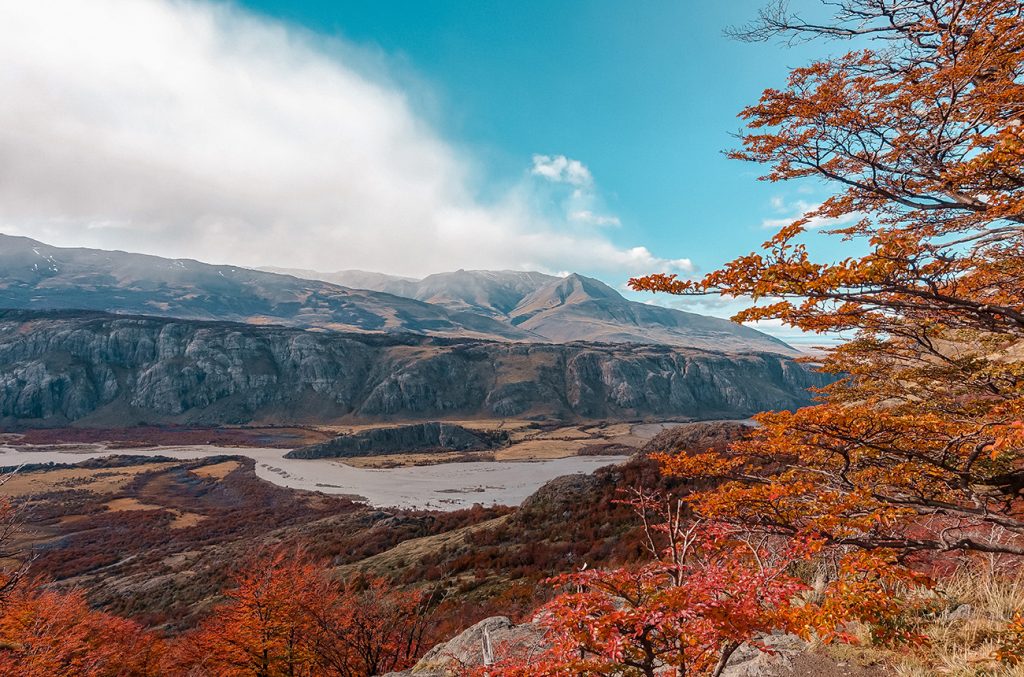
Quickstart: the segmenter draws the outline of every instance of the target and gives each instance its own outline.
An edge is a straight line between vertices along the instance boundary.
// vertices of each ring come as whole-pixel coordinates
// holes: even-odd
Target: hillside
[[[119,316],[92,312],[0,311],[0,422],[54,426],[74,422],[100,426],[174,422],[213,425],[226,423],[370,420],[423,420],[454,417],[534,417],[564,420],[699,417],[739,418],[764,410],[800,407],[811,400],[806,388],[824,384],[828,378],[780,355],[766,353],[741,355],[659,346],[619,346],[607,344],[529,344],[425,337],[348,334],[229,323]]]
[[[222,320],[348,331],[403,332],[509,340],[535,339],[525,331],[480,315],[454,311],[405,297],[372,291],[350,289],[325,282],[231,266],[212,265],[196,261],[84,248],[57,248],[28,238],[0,235],[0,308],[31,309],[80,309],[204,320]]]
[[[656,344],[740,352],[767,351],[793,355],[798,352],[782,341],[754,329],[725,320],[629,300],[600,280],[573,273],[563,278],[531,271],[458,271],[431,275],[419,280],[353,270],[331,273],[281,269],[289,274],[400,295],[441,306],[451,311],[476,313],[498,320],[545,340],[559,343],[576,341]]]
[[[519,271],[462,270],[433,274],[419,280],[359,270],[347,270],[325,273],[312,270],[273,268],[263,268],[269,271],[287,274],[309,279],[325,281],[353,288],[385,292],[439,305],[455,310],[469,311],[508,321],[510,312],[526,297],[559,278],[539,272]]]
[[[727,351],[761,350],[790,354],[797,352],[783,342],[751,328],[726,320],[627,300],[612,288],[593,278],[573,274],[563,278],[557,278],[523,299],[509,313],[510,322],[517,327],[559,342],[582,340],[616,343],[626,342],[698,347]]]
[[[414,587],[449,586],[451,598],[437,618],[444,620],[437,642],[489,614],[526,612],[547,590],[537,583],[543,578],[572,568],[574,560],[598,563],[636,559],[640,529],[631,509],[613,501],[621,486],[667,486],[653,463],[641,457],[623,465],[553,480],[518,508],[474,508],[447,513],[376,508],[336,496],[285,489],[257,478],[252,460],[236,455],[192,461],[115,456],[67,466],[26,467],[5,487],[6,495],[19,504],[33,503],[21,544],[39,547],[32,569],[56,579],[59,585],[82,587],[96,606],[161,625],[174,632],[193,625],[208,609],[211,598],[224,589],[229,573],[255,551],[283,543],[302,543],[312,555],[332,563],[341,575],[362,571]],[[715,440],[699,435],[705,424],[687,425],[695,449]],[[650,449],[664,450],[674,448],[660,443]]]

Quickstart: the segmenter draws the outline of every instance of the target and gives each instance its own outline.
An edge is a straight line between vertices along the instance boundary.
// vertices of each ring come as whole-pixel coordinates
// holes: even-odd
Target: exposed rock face
[[[683,416],[737,418],[768,409],[789,409],[810,403],[806,387],[823,385],[828,379],[785,357],[763,353],[737,355],[654,346],[520,344],[413,336],[390,336],[307,331],[297,329],[77,312],[0,311],[0,422],[59,425],[75,420],[92,425],[171,422],[208,425],[229,423],[423,419],[462,417],[545,417],[565,420],[663,418]]]
[[[723,452],[731,442],[739,439],[750,430],[749,426],[733,421],[706,421],[696,423],[684,424],[663,430],[653,437],[641,450],[645,453],[668,453],[673,454],[686,451],[699,453],[711,450]]]
[[[540,654],[546,647],[543,627],[534,623],[514,624],[508,618],[499,616],[485,619],[467,629],[452,639],[436,646],[426,653],[412,669],[397,673],[390,673],[390,677],[453,677],[464,674],[466,670],[484,665],[485,653],[498,660],[512,656],[527,661],[530,656]]]
[[[436,451],[475,451],[492,449],[507,441],[507,434],[503,436],[470,430],[458,425],[442,422],[429,422],[390,428],[377,428],[353,434],[340,436],[324,442],[295,449],[286,454],[286,458],[316,458],[383,455],[413,452]]]

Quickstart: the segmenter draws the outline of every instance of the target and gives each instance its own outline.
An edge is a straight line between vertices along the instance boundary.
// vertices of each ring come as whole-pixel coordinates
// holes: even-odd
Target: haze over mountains
[[[274,324],[319,330],[399,332],[505,341],[641,343],[737,352],[797,353],[785,343],[756,330],[729,321],[630,301],[600,281],[575,274],[563,278],[535,272],[509,271],[460,271],[431,275],[421,280],[357,271],[324,274],[307,271],[274,272],[106,250],[54,247],[28,238],[0,235],[0,309],[80,309],[204,320],[226,320],[257,324]]]
[[[505,340],[526,340],[532,338],[527,332],[478,314],[453,312],[440,306],[374,291],[349,289],[337,285],[232,266],[206,264],[196,261],[84,248],[57,248],[28,238],[0,235],[0,307],[15,309],[81,309],[205,320],[222,320],[336,330],[406,332]]]
[[[307,278],[318,279],[352,287],[359,286],[440,305],[451,311],[468,311],[494,318],[549,341],[560,342],[582,341],[655,344],[729,351],[765,351],[789,354],[797,352],[782,341],[754,329],[722,319],[631,301],[603,282],[575,273],[561,277],[530,271],[458,271],[431,275],[419,280],[355,270],[321,273],[316,271],[287,269],[267,269]]]

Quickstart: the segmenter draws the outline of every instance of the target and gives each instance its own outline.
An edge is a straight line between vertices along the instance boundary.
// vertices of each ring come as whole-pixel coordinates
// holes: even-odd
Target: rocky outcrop
[[[556,478],[546,483],[532,495],[526,498],[520,507],[517,517],[523,519],[530,519],[533,514],[559,515],[569,511],[572,507],[589,504],[597,493],[602,479],[592,474],[572,474]]]
[[[317,458],[384,455],[417,452],[444,451],[479,451],[493,449],[507,442],[508,434],[473,431],[458,425],[442,422],[429,422],[417,424],[374,429],[337,437],[324,442],[295,449],[286,454],[286,458]]]
[[[459,417],[526,417],[574,420],[698,417],[738,418],[763,410],[795,408],[810,403],[807,387],[823,385],[827,378],[782,355],[761,353],[739,355],[664,347],[573,343],[568,345],[507,343],[408,335],[346,334],[279,327],[113,315],[80,311],[0,311],[0,423],[63,425],[73,421],[92,425],[142,423],[183,423],[199,425],[360,420],[422,420]]]
[[[506,617],[498,616],[484,619],[453,638],[432,648],[410,670],[389,673],[383,677],[457,677],[484,665],[510,658],[528,665],[531,657],[541,655],[550,645],[545,628],[535,620],[521,624],[514,624]],[[770,634],[759,637],[758,643],[766,648],[761,649],[752,644],[745,644],[733,653],[723,673],[723,677],[779,677],[798,674],[847,674],[836,661],[809,653],[807,643],[794,635],[782,634]],[[795,662],[811,663],[820,668],[827,668],[819,672],[794,672]]]
[[[685,452],[724,451],[728,445],[744,436],[750,429],[750,425],[734,421],[706,421],[679,425],[663,430],[653,437],[642,449],[643,453],[663,453],[674,454]]]
[[[453,677],[463,674],[468,670],[496,661],[513,657],[522,660],[528,660],[530,656],[542,653],[547,647],[544,640],[545,630],[537,623],[514,624],[508,618],[500,616],[485,619],[472,626],[450,640],[436,646],[426,653],[409,671],[389,673],[390,677]]]

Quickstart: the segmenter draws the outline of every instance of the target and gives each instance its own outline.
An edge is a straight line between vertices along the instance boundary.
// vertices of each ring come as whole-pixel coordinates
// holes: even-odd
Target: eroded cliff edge
[[[810,402],[809,386],[821,386],[830,379],[786,357],[768,353],[732,354],[654,346],[590,344],[514,344],[475,340],[312,331],[288,328],[72,311],[0,311],[0,422],[33,425],[156,423],[226,424],[348,420],[420,420],[443,417],[532,417],[568,420],[661,417],[742,417],[762,410],[795,408]]]

